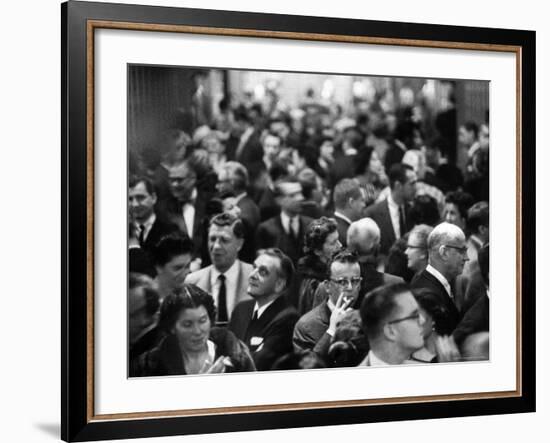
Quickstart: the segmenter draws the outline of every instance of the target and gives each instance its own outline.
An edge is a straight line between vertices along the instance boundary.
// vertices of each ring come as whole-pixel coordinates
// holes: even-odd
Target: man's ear
[[[486,236],[486,235],[488,232],[488,227],[486,226],[480,225],[478,228],[478,233],[482,236]]]
[[[388,341],[395,341],[396,336],[396,332],[394,327],[392,324],[386,323],[383,328],[383,333],[385,337]]]
[[[240,251],[244,243],[244,239],[242,238],[238,238],[237,241],[237,250]]]
[[[285,289],[286,283],[286,282],[284,279],[280,278],[278,278],[275,284],[275,290],[277,293],[281,293]]]
[[[157,202],[157,197],[156,193],[152,193],[151,197],[152,195],[153,204],[156,204]]]

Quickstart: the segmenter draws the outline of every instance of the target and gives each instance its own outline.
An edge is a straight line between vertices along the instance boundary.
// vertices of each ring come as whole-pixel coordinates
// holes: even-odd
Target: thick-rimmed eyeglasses
[[[342,287],[355,286],[359,285],[361,283],[362,279],[361,277],[353,277],[351,278],[347,278],[331,279],[331,281],[337,284]]]
[[[466,255],[467,251],[467,247],[460,247],[452,245],[445,244],[444,246],[450,248],[457,250],[461,255]]]
[[[415,312],[415,313],[405,317],[393,320],[387,322],[387,324],[393,324],[401,322],[408,320],[415,320],[418,324],[419,322],[420,325],[422,316],[419,312]]]

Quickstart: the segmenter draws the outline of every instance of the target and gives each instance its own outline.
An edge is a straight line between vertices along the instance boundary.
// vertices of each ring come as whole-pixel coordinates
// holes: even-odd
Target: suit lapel
[[[384,222],[388,227],[389,225],[389,230],[392,234],[392,238],[390,243],[393,244],[397,238],[393,225],[390,213],[389,211],[388,200],[386,199],[382,208],[384,210],[382,211]]]

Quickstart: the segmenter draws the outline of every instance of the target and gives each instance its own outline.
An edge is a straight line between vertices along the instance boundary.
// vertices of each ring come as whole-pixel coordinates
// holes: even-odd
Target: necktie
[[[219,286],[218,297],[218,322],[227,322],[228,320],[227,306],[226,297],[226,286],[225,282],[226,278],[224,274],[220,274],[218,277],[219,282],[220,282]]]
[[[250,342],[251,337],[253,337],[255,333],[256,325],[258,321],[258,312],[256,309],[253,314],[252,318],[247,328],[244,339],[245,343],[249,344]]]
[[[404,207],[402,204],[400,207],[399,205],[399,217],[400,233],[400,237],[404,236],[407,230],[406,229],[406,221]]]
[[[297,217],[293,217],[295,218],[290,219],[289,225],[290,229],[290,234],[297,242],[299,239],[299,222]]]
[[[139,241],[140,246],[143,246],[143,244],[145,240],[145,226],[143,225],[139,225],[139,229],[140,229],[138,241]]]

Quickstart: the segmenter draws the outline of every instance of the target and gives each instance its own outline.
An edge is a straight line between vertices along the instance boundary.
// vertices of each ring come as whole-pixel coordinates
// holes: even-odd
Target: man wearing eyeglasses
[[[423,329],[424,319],[419,310],[419,306],[409,288],[406,284],[399,283],[382,286],[367,294],[361,305],[360,312],[364,331],[370,346],[369,354],[358,366],[379,366],[403,364],[407,363],[412,353],[424,346]]]
[[[459,311],[454,300],[453,287],[456,277],[462,273],[465,264],[468,260],[466,241],[463,231],[454,224],[444,222],[435,227],[428,237],[428,264],[425,270],[416,275],[413,279],[411,284],[412,288],[424,288],[432,292],[440,301],[440,309],[454,329],[461,319]]]
[[[358,296],[361,285],[361,270],[357,255],[345,250],[336,254],[333,258],[330,265],[330,279],[322,285],[328,293],[328,298],[323,302],[301,317],[294,328],[293,341],[295,351],[311,350],[321,357],[325,358],[339,322],[350,312]]]

